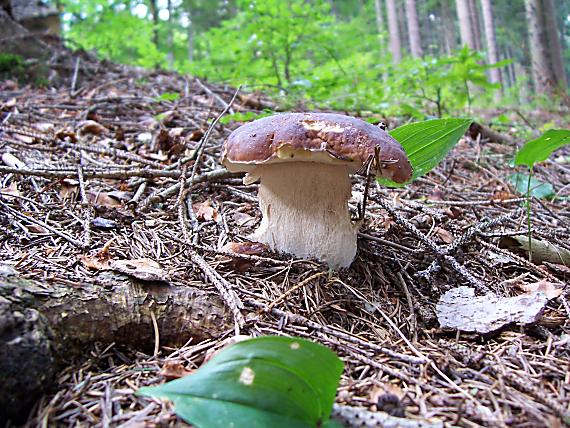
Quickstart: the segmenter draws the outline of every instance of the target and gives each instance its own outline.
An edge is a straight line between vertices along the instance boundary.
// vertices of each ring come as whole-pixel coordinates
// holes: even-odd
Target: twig
[[[239,86],[236,90],[233,96],[222,112],[217,116],[207,130],[197,147],[196,152],[196,159],[193,165],[189,181],[189,186],[192,187],[195,182],[195,178],[198,167],[201,161],[202,156],[207,143],[211,135],[212,131],[218,122],[225,113],[230,109],[236,98],[242,86]],[[192,194],[193,193],[189,192],[187,200],[188,208],[189,210],[193,210],[192,205]],[[194,221],[193,222],[192,226],[195,233],[197,232],[197,223]],[[195,220],[195,216],[194,215],[192,220]]]
[[[421,242],[437,256],[440,260],[444,261],[458,273],[462,276],[475,288],[484,293],[490,293],[489,288],[476,278],[462,265],[454,258],[446,253],[433,241],[424,234],[414,225],[397,213],[393,206],[392,206],[382,198],[378,197],[376,201],[395,219],[395,221],[409,231]]]
[[[292,322],[300,324],[310,328],[318,332],[321,332],[333,336],[351,343],[359,345],[371,350],[382,353],[387,356],[407,362],[411,364],[422,364],[428,361],[424,358],[411,356],[399,353],[353,336],[347,333],[342,332],[331,327],[325,326],[310,320],[300,315],[274,308],[269,311],[268,305],[252,299],[247,299],[243,301],[249,305],[257,308],[264,312],[270,313],[276,316],[285,318]]]
[[[279,304],[298,289],[303,287],[315,279],[320,277],[326,275],[326,272],[319,272],[312,275],[287,290],[276,299],[269,304],[267,308],[267,312],[271,312],[274,307]]]
[[[93,216],[93,212],[88,199],[85,187],[85,183],[83,174],[82,161],[82,157],[80,153],[80,159],[79,164],[77,168],[77,173],[79,184],[80,193],[82,200],[81,204],[83,208],[84,212],[83,229],[84,229],[83,238],[84,248],[88,248],[91,243],[91,223]]]
[[[25,222],[35,224],[40,226],[71,243],[75,246],[79,248],[84,248],[84,242],[75,239],[65,233],[58,230],[49,225],[42,221],[36,219],[32,217],[29,217],[21,213],[4,203],[5,202],[0,201],[0,205],[11,214]]]
[[[235,293],[232,289],[232,285],[214,269],[200,256],[192,249],[188,250],[192,262],[201,270],[217,289],[222,299],[232,312],[234,317],[236,335],[238,335],[240,330],[245,324],[245,320],[241,312],[243,308],[243,304],[239,297]]]
[[[356,407],[341,405],[334,403],[331,418],[341,422],[346,426],[355,428],[366,427],[393,428],[443,428],[443,422],[439,421],[414,420],[392,416],[384,412],[374,412],[362,407]]]
[[[224,101],[221,97],[216,94],[199,80],[198,78],[195,78],[196,83],[209,95],[212,97],[221,104],[225,111],[229,111],[230,114],[234,114],[234,110],[230,107],[237,94],[237,91],[236,94],[232,100],[229,104]],[[239,92],[239,87],[238,90]]]

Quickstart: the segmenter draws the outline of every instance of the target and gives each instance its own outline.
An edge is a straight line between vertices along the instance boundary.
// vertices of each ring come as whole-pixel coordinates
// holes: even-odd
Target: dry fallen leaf
[[[239,211],[234,213],[232,217],[236,224],[241,227],[249,226],[253,225],[256,221],[256,218],[248,214]]]
[[[168,273],[163,269],[160,266],[156,261],[146,258],[141,259],[121,260],[112,260],[109,265],[111,269],[128,275],[135,278],[146,281],[157,281],[168,282]]]
[[[454,238],[452,234],[448,231],[440,227],[439,227],[437,228],[436,228],[435,232],[437,235],[444,243],[449,244],[453,242]]]
[[[205,202],[193,204],[193,208],[195,213],[198,220],[210,221],[213,220],[217,222],[219,219],[219,215],[216,209],[212,208],[210,200],[206,200]]]
[[[164,376],[168,380],[172,380],[180,378],[192,373],[192,370],[187,369],[181,362],[171,361],[165,361],[165,362],[160,371],[160,375]]]
[[[449,328],[467,332],[488,333],[495,331],[510,323],[527,324],[537,321],[540,317],[548,299],[545,293],[539,291],[512,297],[499,297],[492,294],[481,296],[475,296],[475,289],[468,287],[462,286],[451,290],[442,295],[437,305],[436,310],[439,323],[442,328]]]
[[[269,249],[268,248],[267,245],[257,242],[229,242],[220,249],[223,251],[247,255],[260,255]]]
[[[555,284],[545,280],[541,280],[541,281],[529,284],[517,284],[518,288],[530,294],[538,292],[543,292],[549,300],[559,297],[564,291],[562,288],[556,288]]]
[[[105,127],[97,122],[92,120],[88,120],[78,123],[79,129],[78,135],[86,135],[88,134],[97,135],[108,133],[110,131]]]

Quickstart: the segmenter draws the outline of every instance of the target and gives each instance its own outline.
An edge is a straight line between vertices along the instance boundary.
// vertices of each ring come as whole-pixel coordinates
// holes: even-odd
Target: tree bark
[[[494,64],[499,62],[496,38],[491,0],[481,0],[486,42],[487,46],[488,64]],[[490,71],[490,81],[493,83],[502,83],[501,74],[501,70],[497,68],[492,68]]]
[[[441,0],[440,5],[440,11],[442,19],[443,25],[443,30],[445,49],[446,54],[449,55],[457,48],[456,32],[453,18],[447,0]]]
[[[463,46],[467,45],[471,50],[476,48],[474,35],[472,26],[472,22],[470,14],[469,0],[456,0],[456,5],[459,22],[461,41]]]
[[[406,0],[406,14],[408,26],[408,30],[410,46],[410,50],[413,57],[420,58],[423,56],[423,52],[421,44],[420,31],[418,18],[417,13],[415,0]]]
[[[546,36],[544,32],[544,20],[541,0],[525,0],[525,4],[529,35],[529,42],[532,65],[532,73],[535,86],[535,93],[540,94],[549,93],[555,81],[555,77],[551,69],[546,41]]]
[[[390,51],[391,51],[394,64],[398,64],[402,60],[401,51],[401,43],[398,25],[398,19],[396,7],[395,0],[386,0],[387,15],[388,19],[388,24],[390,43]]]
[[[473,33],[474,45],[474,49],[478,50],[482,50],[481,37],[481,25],[479,15],[479,10],[477,6],[476,0],[468,0],[469,14],[471,22],[471,26]]]
[[[383,55],[384,53],[384,42],[385,26],[384,19],[382,11],[382,7],[381,0],[374,0],[377,30],[379,35],[379,44],[380,54]]]
[[[557,85],[563,89],[567,88],[567,82],[562,52],[563,51],[559,34],[554,4],[554,0],[543,0],[544,24],[546,30],[547,44],[549,51],[549,56],[551,63],[552,69]]]
[[[59,280],[52,282],[32,282],[16,276],[3,276],[0,272],[0,380],[0,426],[10,419],[25,418],[27,412],[37,398],[48,388],[57,370],[71,358],[84,354],[86,346],[91,342],[114,343],[152,352],[156,340],[160,339],[160,345],[181,346],[191,338],[198,341],[217,336],[221,332],[233,326],[233,317],[216,295],[194,287],[171,285],[164,283],[148,283],[136,282],[115,274],[108,275],[98,282],[77,284],[71,281]],[[155,336],[152,317],[156,319],[159,335]]]
[[[153,24],[153,42],[158,50],[159,47],[159,38],[158,33],[159,21],[157,4],[157,0],[149,0],[149,4],[152,16]]]

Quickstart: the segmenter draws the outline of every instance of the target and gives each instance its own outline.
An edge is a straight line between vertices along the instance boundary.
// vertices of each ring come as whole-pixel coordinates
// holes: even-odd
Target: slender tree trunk
[[[469,0],[456,0],[457,13],[459,21],[461,40],[462,46],[467,45],[470,49],[476,49],[474,34],[472,25],[472,21],[470,15]]]
[[[487,46],[488,64],[496,64],[499,60],[496,39],[491,0],[481,0],[486,42]],[[501,74],[501,70],[497,68],[492,68],[490,71],[490,79],[492,83],[502,83]]]
[[[159,21],[157,4],[157,0],[150,0],[149,3],[150,8],[152,16],[153,24],[153,42],[158,49],[159,41],[159,37],[158,33]]]
[[[396,64],[400,62],[402,58],[401,53],[401,43],[398,25],[398,18],[396,8],[395,0],[386,0],[387,15],[388,19],[388,24],[390,43],[390,51],[391,51],[394,64]]]
[[[551,70],[548,52],[548,48],[546,44],[546,37],[544,31],[544,24],[542,5],[541,0],[525,0],[526,14],[528,23],[529,37],[529,42],[532,65],[532,71],[536,94],[542,94],[550,92],[552,86],[555,81],[555,77]]]
[[[440,11],[442,19],[443,26],[444,43],[446,54],[450,55],[457,47],[456,32],[455,25],[455,21],[451,13],[449,6],[448,0],[441,0],[440,5]]]
[[[478,50],[482,50],[481,37],[481,25],[479,15],[479,10],[477,6],[476,0],[468,0],[469,13],[473,35],[474,43],[474,49]]]
[[[567,86],[567,82],[562,53],[563,52],[559,35],[554,4],[554,0],[543,0],[544,24],[546,31],[547,44],[549,51],[549,56],[551,63],[552,69],[556,82],[560,87],[565,89]]]
[[[410,49],[412,56],[418,58],[423,56],[423,52],[421,44],[420,31],[418,18],[416,8],[416,4],[415,0],[406,0],[406,15],[408,26],[408,30],[410,46]]]
[[[172,0],[168,0],[167,5],[167,9],[169,13],[168,20],[167,46],[168,50],[167,55],[168,68],[173,71],[174,67],[174,52],[173,29],[173,21],[172,17],[173,9]]]
[[[384,19],[382,11],[382,7],[381,0],[374,0],[377,30],[379,35],[379,43],[381,56],[384,52],[384,40],[385,26]]]

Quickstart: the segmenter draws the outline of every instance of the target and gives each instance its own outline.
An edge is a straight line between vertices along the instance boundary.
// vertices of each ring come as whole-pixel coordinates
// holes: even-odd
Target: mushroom
[[[349,267],[356,255],[358,223],[351,222],[348,206],[351,190],[350,174],[359,170],[375,151],[377,145],[380,149],[380,163],[379,170],[382,176],[399,183],[409,181],[412,176],[412,167],[405,152],[399,143],[381,128],[355,118],[338,114],[324,113],[286,113],[263,118],[246,124],[233,131],[224,143],[221,162],[232,172],[245,171],[244,185],[260,181],[258,197],[262,216],[261,224],[250,238],[268,245],[274,251],[289,253],[302,258],[315,258],[328,263],[332,268]]]

